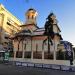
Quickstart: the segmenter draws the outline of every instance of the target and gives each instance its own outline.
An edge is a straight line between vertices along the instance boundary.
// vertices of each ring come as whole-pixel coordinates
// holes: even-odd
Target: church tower
[[[36,21],[37,13],[35,9],[30,8],[30,10],[29,8],[25,15],[26,16],[26,20],[25,24],[32,24],[36,25],[37,24]]]

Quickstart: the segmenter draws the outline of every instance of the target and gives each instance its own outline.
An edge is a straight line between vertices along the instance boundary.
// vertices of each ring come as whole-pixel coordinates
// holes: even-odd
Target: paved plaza
[[[4,64],[0,64],[0,75],[75,75],[75,72],[64,71],[56,70],[48,69],[40,68],[28,67],[16,66]]]

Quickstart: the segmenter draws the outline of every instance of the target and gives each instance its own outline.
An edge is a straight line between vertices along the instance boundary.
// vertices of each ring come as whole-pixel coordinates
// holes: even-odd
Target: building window
[[[36,51],[38,52],[34,51],[33,54],[33,58],[36,59],[42,59],[42,51]]]
[[[12,25],[8,22],[7,21],[7,25],[11,26]]]
[[[26,50],[26,42],[24,45],[24,50]]]
[[[46,50],[44,53],[44,59],[53,59],[53,52],[48,53]]]
[[[17,51],[16,54],[16,58],[22,58],[22,51]]]
[[[7,25],[14,25],[14,21],[9,18],[7,20]]]
[[[65,53],[61,50],[60,50],[56,52],[56,59],[59,60],[64,60],[65,58],[64,59]]]
[[[60,50],[56,52],[56,59],[59,60],[69,60],[68,51],[64,51]]]
[[[31,51],[25,51],[24,58],[31,58]]]
[[[33,58],[36,59],[42,59],[42,51],[38,51],[38,44],[36,44],[36,51],[33,52]]]

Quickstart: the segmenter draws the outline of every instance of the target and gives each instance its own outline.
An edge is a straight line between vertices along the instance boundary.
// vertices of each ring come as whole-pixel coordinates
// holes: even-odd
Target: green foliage
[[[44,34],[48,36],[50,36],[51,39],[55,38],[54,37],[53,25],[54,19],[53,21],[52,16],[55,14],[51,13],[50,13],[47,18],[47,20],[45,24],[45,30]]]

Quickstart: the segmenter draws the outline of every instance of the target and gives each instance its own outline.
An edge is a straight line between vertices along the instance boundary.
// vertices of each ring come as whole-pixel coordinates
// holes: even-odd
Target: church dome
[[[37,14],[36,10],[32,8],[31,8],[27,10],[26,15],[28,18],[36,18]]]
[[[38,14],[36,10],[32,8],[31,8],[29,9],[28,9],[25,15],[26,17],[26,24],[35,24],[36,26],[36,18]]]
[[[30,11],[35,11],[36,13],[36,10],[32,8],[28,9],[28,13]]]

